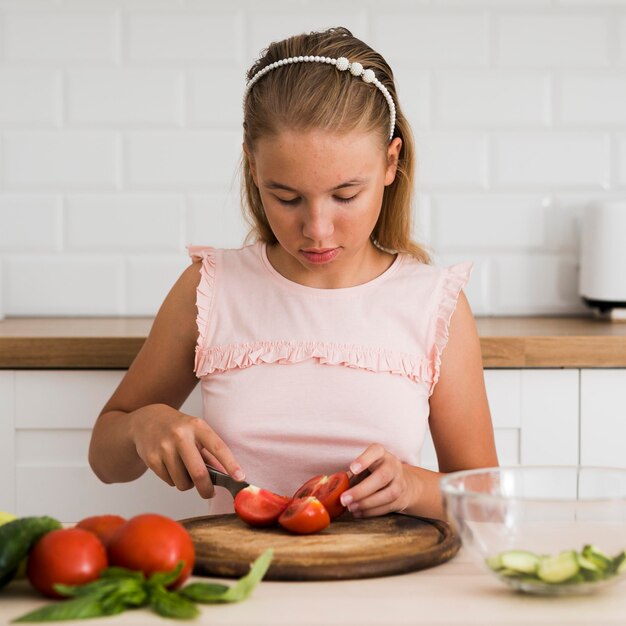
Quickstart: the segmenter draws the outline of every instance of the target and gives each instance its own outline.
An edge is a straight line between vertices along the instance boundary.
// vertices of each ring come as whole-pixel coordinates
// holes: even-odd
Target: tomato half
[[[292,532],[299,534],[309,534],[317,532],[329,526],[330,522],[330,517],[324,505],[314,496],[310,496],[306,498],[294,498],[278,519],[280,525]]]
[[[238,492],[234,500],[234,505],[235,511],[240,519],[252,526],[259,527],[269,526],[275,524],[281,514],[286,508],[290,502],[291,498],[273,493],[273,492],[251,485]]]
[[[100,515],[85,518],[76,524],[76,528],[80,528],[95,533],[106,547],[117,529],[127,521],[119,515]]]
[[[155,572],[171,571],[182,559],[185,563],[178,578],[169,588],[177,588],[191,575],[195,561],[195,552],[192,540],[188,532],[181,524],[170,518],[157,514],[141,514],[130,519],[116,530],[108,545],[108,552],[111,565],[115,565],[141,571],[148,577]]]
[[[340,501],[340,495],[350,487],[349,479],[346,472],[338,472],[328,476],[322,475],[310,479],[301,486],[292,497],[297,498],[304,498],[310,496],[315,496],[324,506],[327,509],[331,519],[334,519],[343,513],[345,508]]]
[[[29,554],[27,565],[27,576],[31,584],[39,591],[45,595],[56,598],[63,597],[52,588],[55,583],[70,585],[80,585],[98,579],[102,570],[108,566],[106,550],[100,539],[91,532],[83,529],[72,528],[54,530],[46,534],[34,545]]]

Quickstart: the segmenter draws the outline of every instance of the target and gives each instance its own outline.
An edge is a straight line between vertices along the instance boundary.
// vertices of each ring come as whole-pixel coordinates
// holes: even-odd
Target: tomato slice
[[[273,525],[278,519],[281,514],[287,507],[291,500],[291,498],[273,493],[273,492],[251,485],[238,492],[234,500],[234,506],[236,514],[245,522],[252,526],[261,527]]]
[[[311,496],[315,496],[324,506],[327,510],[331,519],[334,519],[343,513],[345,508],[340,501],[340,495],[350,487],[349,479],[346,472],[338,472],[328,476],[324,475],[316,476],[310,479],[301,486],[292,497],[297,498],[305,498]]]
[[[305,498],[294,498],[278,519],[280,525],[293,533],[302,534],[309,534],[317,532],[329,526],[330,522],[330,517],[324,505],[314,496],[310,496]]]

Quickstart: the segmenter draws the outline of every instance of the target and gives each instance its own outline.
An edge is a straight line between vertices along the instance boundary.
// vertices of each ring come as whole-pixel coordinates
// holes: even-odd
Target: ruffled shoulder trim
[[[435,333],[433,351],[433,376],[429,395],[432,395],[440,374],[441,356],[448,342],[450,321],[455,310],[461,291],[469,280],[474,265],[470,262],[452,265],[444,269],[444,276],[435,321]]]
[[[200,273],[200,280],[196,290],[196,297],[197,315],[196,320],[199,336],[196,351],[207,344],[208,327],[212,310],[215,281],[216,259],[216,249],[211,247],[190,245],[187,248],[189,255],[193,261],[201,260]]]
[[[376,372],[386,372],[404,376],[416,382],[431,381],[432,369],[429,358],[421,358],[405,353],[394,352],[381,349],[326,342],[261,341],[248,343],[223,345],[196,350],[195,371],[198,377],[235,369],[241,369],[261,364],[290,364],[312,359],[322,364],[339,365]]]

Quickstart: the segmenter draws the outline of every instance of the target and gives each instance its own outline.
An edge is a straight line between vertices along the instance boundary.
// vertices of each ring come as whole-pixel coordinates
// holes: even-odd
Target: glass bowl
[[[626,569],[626,469],[602,467],[564,466],[512,466],[461,471],[448,474],[441,479],[441,490],[448,519],[461,538],[463,545],[481,567],[515,590],[550,595],[568,595],[593,592],[624,578]]]

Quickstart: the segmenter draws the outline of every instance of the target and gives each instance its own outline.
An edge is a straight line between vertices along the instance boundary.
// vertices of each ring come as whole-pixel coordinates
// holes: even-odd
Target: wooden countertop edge
[[[626,367],[626,335],[603,336],[599,335],[581,336],[562,335],[558,336],[481,336],[480,340],[484,368],[593,368]],[[22,337],[0,336],[0,369],[127,369],[143,344],[145,337],[137,336],[98,337],[94,336],[82,337]]]

